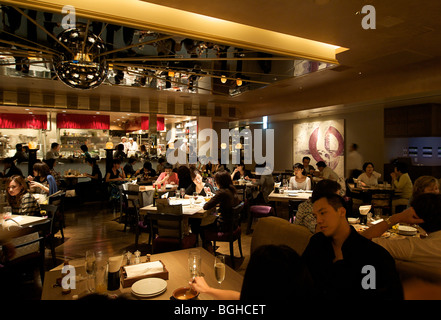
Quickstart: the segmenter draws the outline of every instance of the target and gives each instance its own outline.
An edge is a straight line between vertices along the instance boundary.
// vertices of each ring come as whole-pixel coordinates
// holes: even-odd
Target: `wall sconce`
[[[227,81],[227,79],[225,75],[222,75],[221,78],[221,83],[225,84]]]
[[[227,147],[226,143],[222,143],[221,145],[221,149],[225,150]]]
[[[242,84],[242,79],[241,78],[237,78],[236,82],[237,86],[241,86]]]
[[[241,149],[242,148],[242,144],[241,143],[237,143],[235,147],[237,149]]]

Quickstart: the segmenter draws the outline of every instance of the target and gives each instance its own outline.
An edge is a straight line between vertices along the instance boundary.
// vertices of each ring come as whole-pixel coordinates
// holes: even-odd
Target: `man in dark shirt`
[[[3,175],[5,178],[10,177],[16,175],[22,176],[23,178],[23,174],[21,170],[21,169],[16,166],[13,158],[5,158],[4,163],[4,170]]]
[[[303,254],[305,260],[312,275],[319,294],[325,298],[332,299],[355,299],[364,298],[382,300],[403,300],[403,293],[400,279],[395,267],[395,261],[385,249],[357,233],[353,227],[348,224],[346,217],[345,202],[339,195],[329,194],[315,200],[312,211],[317,218],[318,232],[311,239]]]

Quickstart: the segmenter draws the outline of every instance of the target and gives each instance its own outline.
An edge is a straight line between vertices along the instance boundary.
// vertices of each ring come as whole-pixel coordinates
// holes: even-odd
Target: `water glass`
[[[108,275],[108,262],[106,257],[101,253],[97,253],[96,256],[96,262],[95,283],[95,291],[98,293],[103,293],[107,291]]]
[[[85,261],[86,279],[87,283],[87,288],[89,292],[94,292],[95,290],[95,285],[94,281],[96,270],[96,259],[95,252],[91,250],[87,250],[86,252]]]
[[[193,278],[201,275],[201,260],[200,251],[197,249],[193,249],[189,251],[188,262],[188,266],[190,274],[190,277]]]

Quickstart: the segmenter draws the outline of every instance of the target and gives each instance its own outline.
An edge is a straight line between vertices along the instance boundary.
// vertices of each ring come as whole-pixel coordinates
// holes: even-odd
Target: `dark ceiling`
[[[214,80],[196,99],[237,106],[240,110],[239,118],[247,118],[296,112],[309,109],[334,106],[342,108],[373,103],[389,106],[395,104],[406,104],[418,102],[440,102],[441,72],[441,20],[439,16],[441,1],[430,1],[390,0],[386,1],[330,0],[283,0],[263,1],[249,0],[201,1],[153,0],[149,2],[261,28],[342,46],[350,50],[338,55],[339,67],[327,68],[320,72],[308,73],[295,77],[291,76],[292,69],[286,65],[292,61],[273,61],[263,60],[259,63],[253,63],[253,71],[246,75],[242,60],[233,60],[227,68],[222,67],[222,61],[160,61],[136,61],[144,66],[148,64],[151,70],[160,69],[162,73],[168,67],[176,67],[188,73],[180,79],[188,87],[188,79],[196,65],[197,76],[204,68]],[[128,68],[126,64],[133,64],[138,57],[147,55],[158,56],[162,47],[182,58],[193,56],[182,40],[166,34],[164,39],[153,45],[146,45],[141,49],[137,46],[111,54],[115,72],[121,68]],[[219,86],[213,91],[213,83],[220,82],[221,70],[228,71],[231,84],[239,75],[250,78],[249,89],[253,80],[265,83],[239,94],[231,94],[230,88]],[[113,49],[126,47],[133,43],[165,36],[153,33],[148,34],[135,30],[130,41],[124,41],[124,30],[129,28],[122,27],[117,30],[123,42],[115,43],[105,40],[108,45],[113,45]],[[362,9],[367,3],[376,9],[376,29],[367,30],[362,27]],[[193,41],[198,56],[219,57],[219,49],[222,45],[210,44]],[[114,87],[109,85],[94,89],[100,94],[117,90],[122,95],[145,95],[141,88]],[[254,57],[266,54],[229,47],[231,59],[240,58],[242,53]],[[23,87],[30,79],[21,78],[8,83],[2,82],[0,86],[4,88]],[[156,91],[147,93],[158,100],[163,95],[183,95],[184,91]],[[103,29],[103,24],[93,28],[94,34]],[[277,63],[285,67],[275,69],[282,72],[273,72]],[[58,84],[52,84],[56,90],[62,91]],[[107,80],[113,84],[115,74]],[[101,35],[107,38],[107,31]],[[55,26],[54,35],[59,30]],[[242,64],[242,70],[237,66]]]

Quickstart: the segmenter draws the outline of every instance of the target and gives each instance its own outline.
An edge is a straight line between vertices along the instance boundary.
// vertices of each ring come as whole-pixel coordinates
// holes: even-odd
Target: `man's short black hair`
[[[317,167],[321,167],[325,168],[327,166],[325,162],[324,161],[320,161],[316,163]]]
[[[336,211],[340,208],[342,207],[345,208],[346,206],[345,200],[340,196],[334,193],[323,193],[325,194],[321,194],[321,196],[315,199],[314,199],[313,203],[323,198],[326,198],[329,205],[331,205]]]

